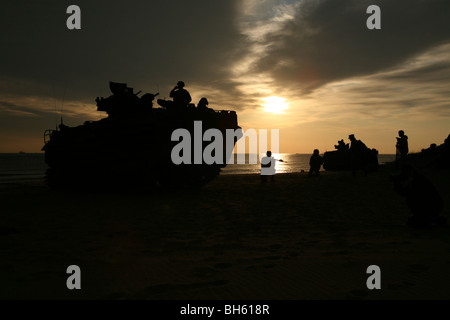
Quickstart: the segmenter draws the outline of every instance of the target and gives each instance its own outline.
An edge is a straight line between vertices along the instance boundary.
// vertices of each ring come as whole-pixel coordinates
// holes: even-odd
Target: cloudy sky
[[[376,148],[382,153],[395,153],[395,136],[400,128],[409,136],[411,151],[418,151],[434,142],[440,145],[450,132],[450,0],[296,0],[238,0],[64,1],[4,1],[0,15],[0,152],[39,152],[43,144],[43,130],[54,128],[62,113],[66,125],[78,125],[87,120],[97,120],[107,115],[96,111],[95,97],[109,95],[108,81],[126,82],[137,91],[159,93],[166,98],[177,81],[183,80],[195,103],[203,96],[207,97],[212,108],[237,110],[241,127],[260,129],[280,128],[280,152],[310,153],[316,147],[321,151],[332,150],[335,143],[353,133],[370,147]],[[366,27],[367,7],[374,4],[381,8],[381,30],[370,30]],[[81,30],[68,30],[66,8],[74,3],[81,8]]]

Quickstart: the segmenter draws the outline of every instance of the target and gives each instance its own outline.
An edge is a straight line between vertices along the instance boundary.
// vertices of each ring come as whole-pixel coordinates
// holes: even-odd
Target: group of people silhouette
[[[338,145],[334,147],[339,151],[345,151],[349,150],[351,153],[351,157],[353,174],[355,174],[358,168],[362,168],[367,175],[368,167],[368,158],[367,153],[369,149],[366,146],[362,141],[355,138],[354,134],[349,134],[349,140],[351,141],[351,145],[347,144],[342,140],[338,141]],[[267,182],[267,176],[271,176],[271,181],[274,181],[275,169],[275,162],[277,159],[273,159],[271,151],[267,151],[266,156],[261,159],[261,177],[263,182]],[[308,175],[309,177],[313,176],[320,176],[320,169],[324,162],[323,157],[319,153],[318,149],[315,148],[309,162],[310,168]],[[283,160],[277,160],[282,162]]]
[[[153,108],[153,101],[159,94],[146,93],[140,99],[138,95],[141,91],[134,93],[132,88],[128,87],[126,83],[122,83],[110,82],[110,88],[113,94],[113,95],[107,98],[96,97],[96,102],[98,107],[97,111],[103,111],[107,112],[109,116],[116,118],[123,116],[125,114],[131,114],[147,112]],[[185,88],[185,83],[182,81],[178,81],[177,85],[170,91],[170,96],[173,100],[158,99],[157,102],[163,108],[175,113],[190,109],[190,110],[195,109],[204,112],[213,112],[214,110],[208,107],[209,101],[203,96],[199,101],[197,107],[191,103],[192,99],[191,95]],[[127,105],[127,108],[122,107]]]
[[[436,225],[446,225],[446,218],[441,215],[443,208],[443,202],[442,198],[430,180],[423,175],[417,172],[411,165],[407,163],[407,156],[409,151],[408,142],[408,138],[403,130],[399,130],[396,145],[396,156],[395,165],[397,170],[401,170],[401,174],[390,176],[390,180],[394,183],[394,190],[402,196],[406,198],[407,205],[411,213],[407,223],[412,226],[420,228]],[[367,155],[370,150],[363,142],[357,139],[354,134],[349,134],[350,145],[341,140],[334,147],[339,151],[350,152],[353,173],[360,168],[366,171],[367,165]],[[271,151],[267,151],[266,156],[261,159],[261,178],[262,182],[267,182],[268,177],[274,182],[275,168],[275,161],[278,161],[272,155]],[[320,176],[319,172],[323,162],[323,157],[319,155],[319,150],[315,148],[309,162],[310,168],[308,176]],[[450,141],[450,134],[442,147],[443,153],[448,152]]]

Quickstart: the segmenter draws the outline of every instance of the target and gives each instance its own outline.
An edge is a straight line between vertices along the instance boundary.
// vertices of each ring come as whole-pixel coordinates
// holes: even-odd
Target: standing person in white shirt
[[[275,170],[275,161],[276,161],[272,156],[272,155],[271,151],[267,151],[266,156],[261,159],[261,178],[262,182],[267,182],[267,176],[271,176],[271,182],[275,181],[274,180]]]

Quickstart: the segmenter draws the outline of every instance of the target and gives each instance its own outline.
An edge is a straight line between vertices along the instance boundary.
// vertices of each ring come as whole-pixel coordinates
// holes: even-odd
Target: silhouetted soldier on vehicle
[[[350,147],[352,167],[353,175],[357,175],[356,174],[357,169],[361,169],[364,171],[365,175],[367,175],[368,169],[367,149],[366,145],[360,140],[357,140],[354,135],[355,134],[351,134],[348,139],[352,142]]]
[[[209,102],[208,102],[207,98],[203,97],[204,98],[201,98],[197,106],[197,110],[204,112],[209,112],[214,110],[208,107]]]
[[[185,109],[191,101],[192,99],[189,93],[184,87],[185,85],[183,81],[179,81],[176,86],[172,89],[170,93],[170,97],[173,98],[173,101],[169,101],[161,99],[157,101],[159,105],[168,109],[172,109],[181,110]]]
[[[396,168],[399,169],[399,163],[402,168],[406,163],[407,157],[408,151],[409,153],[408,144],[408,137],[405,135],[403,130],[398,131],[399,137],[395,138],[397,139],[396,148]]]
[[[274,180],[275,170],[275,160],[272,156],[272,155],[271,151],[267,151],[266,156],[261,159],[261,174],[260,172],[262,182],[267,182],[267,176],[271,176],[271,182],[275,181]]]
[[[417,227],[426,227],[434,225],[444,225],[446,222],[446,218],[439,215],[443,210],[443,200],[429,179],[415,171],[411,165],[406,164],[402,168],[402,173],[398,175],[389,177],[394,184],[394,189],[401,195],[406,197],[407,201],[407,205],[412,214],[407,223],[410,225]]]
[[[337,149],[339,151],[348,150],[349,148],[349,144],[345,144],[344,140],[342,138],[339,142],[338,140],[338,145],[335,145],[335,149]]]
[[[176,106],[176,107],[183,108],[187,106],[191,101],[192,100],[190,95],[188,91],[184,88],[185,85],[183,81],[179,81],[175,87],[171,90],[170,95],[173,99],[173,101]]]
[[[323,159],[319,154],[319,150],[317,149],[315,149],[312,156],[311,156],[309,164],[310,164],[310,170],[308,176],[312,176],[313,174],[313,173],[317,176],[321,175],[320,174],[319,171],[321,166],[323,163]]]

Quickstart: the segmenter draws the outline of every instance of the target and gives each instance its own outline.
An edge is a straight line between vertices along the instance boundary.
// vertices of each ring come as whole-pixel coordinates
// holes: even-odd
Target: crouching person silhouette
[[[272,155],[271,151],[267,151],[266,156],[261,159],[261,181],[263,182],[267,182],[267,177],[270,176],[271,178],[271,182],[275,181],[274,180],[275,170],[275,160],[272,156]]]
[[[395,176],[390,176],[390,180],[394,183],[394,188],[398,193],[406,198],[408,207],[412,214],[408,220],[408,224],[412,226],[421,228],[436,225],[446,225],[446,217],[441,216],[443,209],[443,200],[438,192],[429,179],[418,173],[411,165],[407,164],[402,169],[402,173]]]

